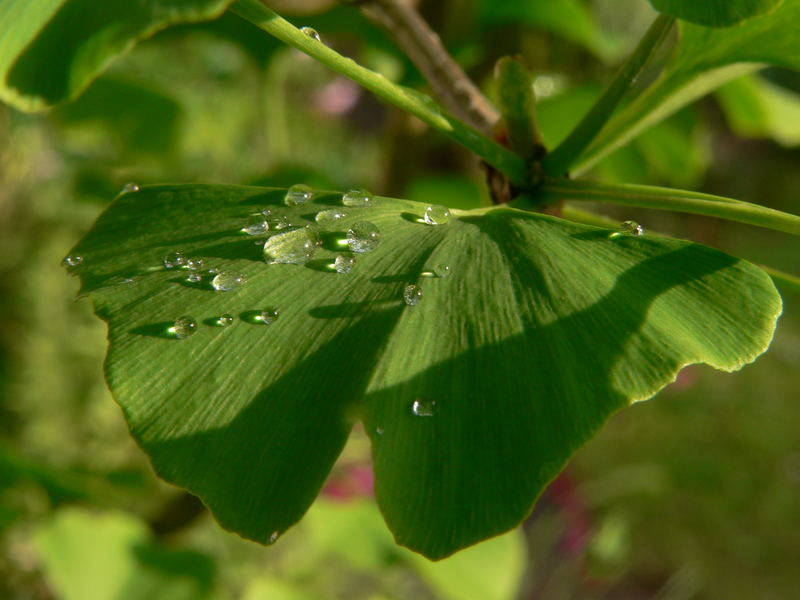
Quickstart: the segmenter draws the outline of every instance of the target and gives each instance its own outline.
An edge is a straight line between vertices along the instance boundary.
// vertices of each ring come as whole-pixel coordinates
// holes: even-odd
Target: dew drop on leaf
[[[211,283],[215,291],[231,291],[241,286],[247,282],[245,276],[240,273],[231,271],[222,271],[214,276]]]
[[[408,306],[414,306],[418,305],[422,298],[423,294],[423,290],[419,286],[411,284],[405,287],[403,295],[404,301]]]
[[[342,274],[346,274],[350,272],[354,266],[355,262],[355,258],[352,254],[348,253],[341,253],[336,256],[334,263],[334,268],[336,272]]]
[[[181,252],[176,251],[168,254],[163,257],[163,264],[165,268],[170,269],[181,266],[185,263],[185,259]]]
[[[367,207],[372,206],[373,196],[369,191],[362,189],[352,189],[345,192],[342,197],[342,204],[349,207]]]
[[[300,28],[301,32],[319,42],[321,42],[321,37],[315,29],[310,27],[305,26]]]
[[[427,207],[423,216],[423,221],[429,225],[441,225],[449,222],[451,215],[450,210],[444,206],[436,205],[432,205]]]
[[[269,538],[269,543],[271,543],[271,544],[276,542],[280,535],[281,534],[277,531],[273,531],[275,532],[272,532]]]
[[[195,319],[189,316],[182,316],[176,320],[171,328],[171,332],[179,339],[184,339],[189,337],[195,333],[197,328],[197,323]]]
[[[202,276],[199,273],[195,272],[189,272],[186,277],[186,281],[192,283],[198,283],[202,280]]]
[[[618,233],[622,235],[629,235],[638,237],[644,235],[644,228],[640,224],[632,220],[621,223]]]
[[[249,235],[259,235],[268,231],[269,225],[265,214],[255,214],[248,217],[241,231]]]
[[[322,225],[334,222],[346,217],[346,213],[340,210],[336,209],[329,209],[318,212],[315,216],[316,223]]]
[[[422,398],[417,398],[412,404],[412,412],[415,416],[424,417],[430,417],[434,415],[437,407],[435,399],[433,400]]]
[[[273,211],[269,208],[265,208],[260,211],[260,214],[266,217],[267,217],[271,216],[272,212]]]
[[[134,182],[129,182],[124,185],[122,191],[123,194],[134,193],[140,191],[140,185]]]
[[[384,428],[380,427],[377,427],[375,431],[377,435],[383,435],[384,433]]]
[[[266,325],[270,325],[274,323],[278,320],[279,316],[279,310],[273,307],[269,307],[260,311],[258,316],[258,320],[262,323]]]
[[[353,224],[347,232],[347,242],[351,251],[358,253],[365,253],[373,250],[378,244],[380,237],[380,233],[378,227],[370,222],[362,221]]]
[[[203,268],[205,263],[204,259],[200,258],[189,258],[183,263],[183,267],[194,271],[198,271]]]
[[[286,216],[281,216],[283,217],[278,218],[273,225],[273,229],[280,230],[286,229],[292,226],[290,219]]]
[[[220,327],[228,327],[233,324],[234,320],[231,314],[227,314],[220,315],[215,321],[216,325]]]
[[[435,276],[439,278],[443,278],[447,277],[451,274],[451,270],[449,265],[442,263],[438,263],[432,266],[432,271]]]
[[[286,230],[272,236],[266,241],[263,248],[264,260],[271,264],[303,264],[312,259],[316,251],[319,238],[318,234],[305,227],[299,227]]]
[[[284,199],[285,204],[290,207],[304,204],[312,198],[313,192],[309,186],[304,184],[297,184],[292,186],[288,189]]]
[[[67,256],[63,259],[62,264],[66,267],[75,267],[79,265],[84,261],[83,256],[76,254],[72,254]]]

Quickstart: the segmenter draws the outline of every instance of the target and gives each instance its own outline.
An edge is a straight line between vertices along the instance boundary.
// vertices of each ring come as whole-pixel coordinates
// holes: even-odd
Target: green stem
[[[510,148],[525,159],[530,160],[538,158],[544,147],[543,139],[535,119],[535,100],[530,74],[525,66],[520,60],[510,57],[502,57],[497,63],[495,67],[498,101]]]
[[[560,201],[589,201],[654,209],[669,210],[711,216],[758,226],[793,234],[800,235],[800,217],[758,205],[722,197],[689,191],[651,186],[623,184],[613,185],[574,180],[547,182],[537,189],[537,194],[545,203],[554,203]]]
[[[541,161],[545,172],[552,177],[563,177],[569,168],[597,135],[611,117],[617,106],[635,82],[655,52],[667,36],[675,21],[673,17],[660,15],[655,20],[631,56],[618,72],[610,85],[568,137]]]
[[[598,227],[607,228],[615,228],[619,226],[619,222],[613,219],[574,207],[566,204],[562,209],[562,213],[563,217],[569,220]],[[797,293],[800,293],[800,277],[763,265],[757,265],[771,277],[774,283],[783,289]]]
[[[528,170],[525,161],[514,153],[455,118],[447,114],[429,97],[415,90],[394,84],[383,76],[359,65],[349,58],[342,56],[319,41],[306,34],[256,0],[236,0],[231,6],[232,11],[283,42],[301,51],[369,90],[385,101],[398,107],[413,115],[472,151],[487,163],[506,175],[511,182],[524,188],[528,181]]]

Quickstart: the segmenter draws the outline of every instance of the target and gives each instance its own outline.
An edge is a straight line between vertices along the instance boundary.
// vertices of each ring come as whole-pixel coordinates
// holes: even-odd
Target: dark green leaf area
[[[284,191],[240,186],[155,186],[117,198],[73,251],[85,258],[75,269],[109,329],[108,382],[135,435],[161,476],[201,496],[223,526],[255,540],[268,543],[299,519],[320,489],[354,422],[360,418],[373,443],[377,501],[398,542],[435,559],[516,526],[528,513],[544,486],[612,413],[634,401],[651,397],[687,364],[702,362],[730,372],[755,359],[769,344],[782,303],[768,276],[752,265],[703,246],[663,237],[622,235],[508,207],[456,212],[448,223],[432,226],[422,222],[426,204],[377,197],[372,207],[342,207],[340,194],[318,194],[303,206],[283,206]],[[316,212],[339,207],[346,217],[320,228],[323,244],[307,264],[265,264],[260,247],[240,229],[249,215],[265,208],[297,225],[314,225]],[[175,250],[204,259],[207,267],[240,272],[248,282],[231,292],[214,291],[207,281],[187,282],[187,269],[161,267],[162,256]],[[380,240],[374,251],[358,254],[352,271],[342,275],[329,267],[349,226],[367,220],[380,228]],[[193,335],[178,340],[169,327],[183,314],[199,323]],[[256,320],[254,311],[274,306],[281,314],[270,326]],[[423,294],[414,307],[403,301],[407,285],[418,285]],[[214,318],[228,312],[235,320],[229,327],[214,326]]]
[[[0,45],[0,98],[22,110],[30,111],[39,110],[77,95],[118,55],[158,30],[173,24],[211,19],[222,13],[232,0],[112,0],[101,2],[93,0],[5,0],[0,6],[0,34],[4,42]]]
[[[771,12],[780,6],[784,0],[706,0],[702,1],[692,0],[649,0],[655,9],[666,14],[691,22],[710,27],[728,27],[757,16]]]

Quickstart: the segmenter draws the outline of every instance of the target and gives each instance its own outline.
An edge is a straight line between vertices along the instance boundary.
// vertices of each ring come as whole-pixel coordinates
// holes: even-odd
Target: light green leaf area
[[[728,27],[757,16],[772,12],[782,4],[784,0],[706,0],[702,1],[692,0],[649,0],[656,10],[683,20],[710,27]]]
[[[756,70],[766,64],[800,70],[800,54],[797,41],[800,28],[800,0],[785,0],[777,10],[766,15],[751,19],[735,27],[724,29],[709,28],[686,23],[682,24],[680,43],[658,79],[611,119],[606,126],[578,160],[573,171],[577,173],[585,170],[611,151],[627,142],[647,128],[729,81]]]
[[[100,2],[93,0],[4,0],[0,5],[0,99],[23,111],[37,111],[77,95],[118,55],[132,48],[135,43],[172,24],[208,20],[220,15],[232,0],[115,0]]]
[[[144,523],[128,514],[113,512],[97,514],[78,508],[64,508],[38,529],[33,539],[45,576],[57,597],[63,600],[196,600],[208,598],[213,588],[214,566],[210,558],[197,552],[166,549],[154,544]]]
[[[302,516],[317,494],[356,420],[361,419],[372,441],[377,501],[398,543],[436,559],[515,527],[530,511],[537,496],[571,456],[616,410],[651,396],[674,379],[681,367],[699,361],[730,372],[757,358],[768,347],[782,303],[769,277],[755,266],[701,245],[662,237],[625,235],[507,207],[458,212],[444,225],[422,223],[427,204],[377,197],[371,207],[342,207],[340,194],[319,193],[304,205],[285,207],[285,190],[235,186],[165,185],[123,195],[114,201],[73,251],[84,259],[74,270],[109,328],[108,382],[136,437],[160,475],[200,496],[224,527],[266,544],[274,540]],[[336,208],[347,215],[321,228],[322,245],[308,264],[266,264],[259,240],[241,231],[249,215],[269,208],[273,225],[283,218],[297,226],[314,225],[317,213]],[[206,274],[200,282],[187,281],[189,270],[162,267],[162,256],[176,250],[205,260],[205,266],[243,275],[248,282],[232,291],[214,291]],[[345,233],[358,222],[372,222],[381,233],[373,251],[356,254],[353,271],[341,275],[330,266],[342,249]],[[178,340],[172,324],[184,314],[199,322],[194,334]],[[409,284],[423,290],[415,307],[403,301]],[[280,316],[270,324],[258,319],[260,311],[275,308]],[[230,327],[214,326],[223,313],[234,316]]]

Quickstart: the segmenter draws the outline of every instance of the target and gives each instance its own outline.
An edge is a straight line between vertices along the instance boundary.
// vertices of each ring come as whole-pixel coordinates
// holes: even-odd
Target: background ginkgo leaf
[[[232,0],[157,0],[145,2],[122,0],[99,2],[92,0],[4,0],[0,5],[0,28],[4,32],[0,44],[0,99],[21,110],[36,111],[77,95],[118,55],[158,30],[173,24],[211,19],[221,14]]]
[[[730,372],[755,359],[770,343],[782,302],[767,275],[750,264],[702,246],[670,238],[624,235],[507,207],[460,212],[446,224],[424,224],[425,204],[379,197],[371,207],[344,207],[338,194],[319,194],[299,206],[285,207],[283,189],[193,185],[152,187],[118,197],[71,254],[83,258],[75,268],[99,315],[109,323],[108,382],[134,433],[161,476],[199,495],[225,527],[268,544],[300,518],[315,497],[355,421],[361,418],[373,443],[378,503],[398,542],[435,559],[514,527],[528,514],[536,497],[572,454],[614,411],[655,394],[686,364],[702,362]],[[320,224],[321,246],[306,264],[265,264],[258,237],[241,232],[249,217],[269,208],[272,230],[283,220],[299,227],[316,223],[318,212],[335,209],[346,216]],[[367,220],[381,231],[376,249],[356,255],[353,271],[340,275],[331,266],[349,228]],[[205,267],[242,275],[248,281],[232,291],[215,291],[206,272],[196,281],[190,269],[162,267],[162,256],[174,251],[205,260]],[[184,314],[199,324],[185,339],[177,339],[173,323]],[[422,290],[414,307],[403,301],[409,284]],[[269,325],[258,317],[263,309],[276,309],[280,316]],[[216,319],[231,314],[234,324],[220,328]]]
[[[771,12],[780,6],[784,0],[706,0],[702,2],[691,0],[649,0],[656,10],[683,20],[711,27],[728,27],[757,16]]]

